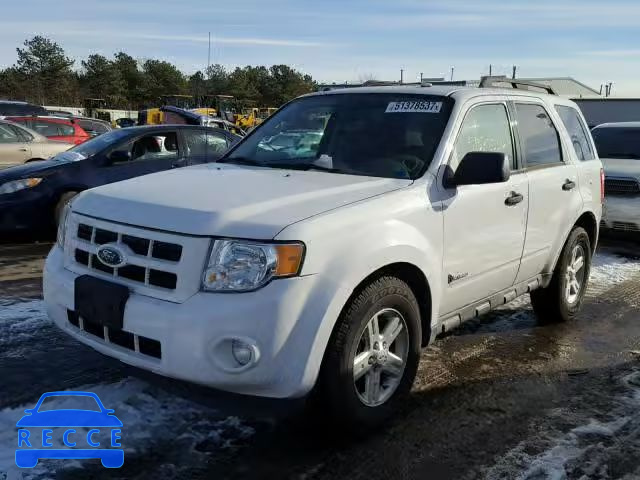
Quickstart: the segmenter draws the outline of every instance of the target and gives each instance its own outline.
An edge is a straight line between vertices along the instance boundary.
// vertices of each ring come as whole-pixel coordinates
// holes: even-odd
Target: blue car
[[[122,422],[113,414],[114,410],[105,408],[97,395],[91,392],[82,392],[62,391],[43,394],[33,409],[24,410],[26,414],[17,422],[18,432],[18,448],[15,453],[16,466],[23,468],[32,468],[37,465],[39,459],[100,459],[105,468],[120,468],[124,462],[124,451],[120,444]],[[56,409],[45,411],[39,411],[44,401],[52,397],[75,397],[74,399],[88,401],[98,409]],[[93,436],[100,433],[100,428],[110,431],[110,448],[105,448]],[[52,448],[53,428],[59,433],[63,429],[62,438],[65,448]],[[83,428],[91,428],[85,436],[74,429],[78,427]],[[41,437],[31,430],[37,427],[43,427]],[[88,448],[82,448],[85,439]]]
[[[0,233],[21,231],[42,233],[52,231],[55,227],[65,204],[81,191],[99,186],[165,170],[213,161],[219,158],[241,138],[226,130],[201,126],[181,125],[158,125],[114,130],[94,138],[46,160],[30,162],[26,164],[0,170]]]

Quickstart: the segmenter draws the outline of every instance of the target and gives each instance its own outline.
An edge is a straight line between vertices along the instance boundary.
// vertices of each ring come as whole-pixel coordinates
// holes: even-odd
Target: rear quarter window
[[[556,105],[555,108],[561,119],[563,124],[567,131],[572,142],[573,148],[579,160],[583,161],[594,160],[595,156],[589,137],[588,131],[576,109],[568,106],[560,105]]]

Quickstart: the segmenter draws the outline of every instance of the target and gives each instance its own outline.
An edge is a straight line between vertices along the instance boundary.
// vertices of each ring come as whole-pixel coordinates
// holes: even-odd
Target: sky
[[[636,0],[583,1],[547,0],[325,0],[321,1],[267,0],[222,1],[218,0],[29,0],[15,1],[5,0],[0,19],[0,68],[12,65],[16,59],[16,47],[35,34],[45,35],[61,44],[80,68],[80,61],[93,52],[108,56],[122,50],[139,59],[158,58],[173,62],[188,74],[206,68],[208,56],[208,34],[211,33],[211,63],[219,63],[229,68],[247,65],[287,64],[312,75],[319,82],[356,82],[368,79],[398,80],[403,68],[405,81],[417,81],[422,73],[427,77],[449,77],[453,66],[454,79],[476,79],[488,73],[490,63],[494,74],[510,74],[512,65],[516,65],[520,77],[571,76],[596,89],[603,83],[613,82],[613,95],[640,95],[640,3]]]

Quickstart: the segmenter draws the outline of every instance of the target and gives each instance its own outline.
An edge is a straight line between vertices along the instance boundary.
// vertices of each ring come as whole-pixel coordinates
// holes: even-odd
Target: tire
[[[386,276],[372,282],[352,298],[343,311],[330,338],[318,381],[318,392],[320,403],[334,421],[351,430],[371,429],[380,426],[397,410],[398,403],[409,392],[417,372],[420,354],[421,322],[419,306],[413,293],[407,284],[398,278]],[[367,359],[358,363],[360,370],[358,381],[354,375],[356,357]],[[371,328],[375,317],[378,327],[378,337]],[[404,366],[399,366],[398,359],[404,359]],[[393,340],[387,345],[384,335],[386,331],[386,340]],[[377,345],[371,338],[379,338]],[[376,381],[379,388],[375,388]]]
[[[59,224],[60,219],[64,208],[70,200],[74,198],[80,192],[70,191],[72,192],[67,192],[61,195],[54,209],[54,219],[56,228]]]
[[[582,227],[575,227],[570,234],[560,255],[550,283],[546,288],[536,290],[530,293],[533,308],[540,324],[548,324],[565,322],[575,319],[581,307],[588,285],[592,256],[592,251],[588,234]],[[576,251],[578,256],[583,256],[583,267],[572,275],[571,271],[576,269],[573,264]],[[578,284],[568,285],[574,278]]]

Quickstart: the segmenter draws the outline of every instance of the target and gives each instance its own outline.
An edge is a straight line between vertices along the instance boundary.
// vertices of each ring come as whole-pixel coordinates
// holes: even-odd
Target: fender
[[[370,224],[368,228],[353,228],[348,235],[351,248],[327,248],[324,259],[308,258],[310,266],[305,271],[317,276],[316,291],[324,292],[325,302],[328,306],[317,328],[303,378],[303,385],[315,385],[329,340],[340,314],[356,288],[371,274],[382,268],[395,263],[406,263],[416,266],[425,276],[431,288],[432,314],[429,320],[432,327],[438,319],[439,302],[441,295],[439,278],[441,278],[442,258],[434,244],[434,239],[430,239],[421,234],[419,230],[411,224],[397,220],[390,220],[386,222]],[[316,247],[324,243],[325,250],[331,241],[327,236],[306,244],[311,258],[316,256]],[[435,241],[441,241],[441,237],[436,235]],[[329,254],[337,251],[339,255]],[[442,229],[434,229],[440,233]]]

